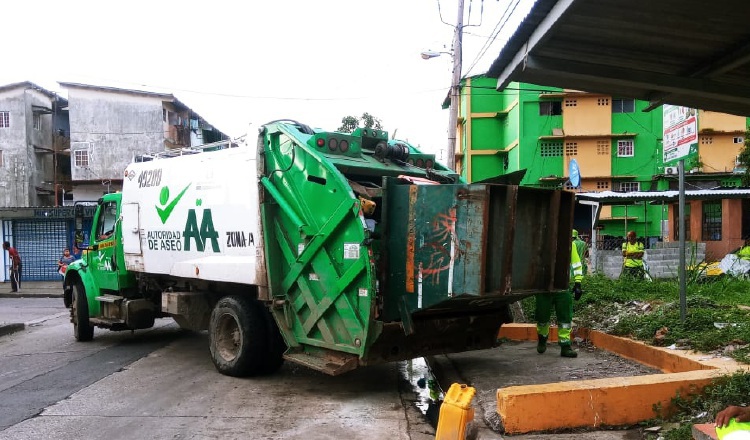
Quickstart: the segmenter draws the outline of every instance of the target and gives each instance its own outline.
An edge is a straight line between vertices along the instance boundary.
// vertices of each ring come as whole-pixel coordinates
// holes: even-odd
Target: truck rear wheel
[[[209,347],[213,363],[219,372],[226,375],[238,377],[256,375],[265,373],[264,365],[268,350],[269,340],[267,322],[258,303],[254,300],[239,296],[228,296],[219,300],[211,314],[209,326]]]
[[[77,281],[73,285],[71,312],[75,339],[81,342],[89,341],[93,339],[94,328],[89,324],[89,312],[85,289],[81,282]]]

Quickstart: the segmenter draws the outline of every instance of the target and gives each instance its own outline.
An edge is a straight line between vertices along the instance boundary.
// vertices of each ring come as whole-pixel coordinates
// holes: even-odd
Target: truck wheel
[[[258,302],[258,307],[265,318],[268,331],[269,341],[268,351],[267,356],[264,358],[263,369],[264,374],[270,374],[276,372],[282,365],[284,361],[283,355],[287,348],[287,346],[281,334],[277,324],[270,311],[262,304]]]
[[[89,341],[93,339],[94,328],[89,324],[89,316],[88,305],[85,290],[80,280],[73,285],[71,313],[75,339],[81,342]]]
[[[238,377],[256,375],[264,373],[264,359],[267,355],[268,349],[268,338],[267,323],[256,301],[240,296],[228,296],[219,300],[211,314],[209,326],[209,347],[213,363],[219,372],[226,375]]]

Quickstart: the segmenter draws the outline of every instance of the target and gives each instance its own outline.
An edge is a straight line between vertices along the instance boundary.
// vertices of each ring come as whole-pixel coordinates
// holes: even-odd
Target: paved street
[[[57,286],[41,284],[35,289],[31,285],[25,290],[26,298],[0,296],[0,323],[24,323],[24,329],[0,337],[0,439],[106,438],[110,440],[138,438],[203,439],[207,438],[324,439],[342,438],[355,439],[388,438],[418,440],[433,439],[435,432],[424,412],[435,421],[438,407],[429,403],[428,390],[417,387],[418,380],[431,377],[423,359],[363,368],[338,377],[331,377],[287,362],[278,373],[268,377],[241,379],[218,375],[208,355],[206,334],[181,331],[170,319],[158,320],[156,328],[131,332],[113,332],[97,329],[92,343],[78,343],[73,339],[68,310],[64,308],[61,298],[51,298]],[[493,431],[494,390],[509,384],[537,383],[550,374],[549,381],[571,379],[563,376],[591,367],[594,354],[587,353],[557,369],[558,356],[539,357],[522,344],[505,345],[499,349],[432,358],[441,388],[446,390],[453,381],[477,386],[475,439],[500,439],[504,437]],[[519,440],[568,439],[640,439],[637,431],[599,431],[586,433],[518,435],[511,438]],[[535,365],[544,360],[547,366]]]

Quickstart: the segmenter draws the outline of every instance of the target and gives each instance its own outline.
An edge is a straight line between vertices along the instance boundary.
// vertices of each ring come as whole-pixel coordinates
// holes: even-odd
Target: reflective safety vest
[[[638,242],[631,244],[628,242],[622,243],[622,250],[629,254],[629,253],[644,252],[644,246],[642,243]],[[624,263],[625,267],[637,268],[638,267],[643,267],[643,263],[642,258],[636,258],[625,256]]]
[[[581,282],[583,278],[583,273],[581,259],[578,253],[576,246],[572,244],[571,249],[571,269],[573,274],[572,277],[573,282]]]

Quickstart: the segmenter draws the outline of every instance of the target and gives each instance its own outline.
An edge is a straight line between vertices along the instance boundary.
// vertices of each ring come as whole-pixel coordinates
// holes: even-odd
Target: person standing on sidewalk
[[[575,244],[571,243],[571,260],[572,279],[574,283],[572,290],[552,293],[541,293],[536,295],[536,306],[535,315],[537,323],[538,340],[537,351],[540,355],[545,352],[549,334],[551,313],[554,306],[558,327],[558,339],[561,350],[561,357],[576,358],[579,354],[572,349],[570,336],[572,327],[573,309],[573,298],[578,301],[582,294],[581,283],[583,276],[581,259]]]
[[[21,285],[21,269],[22,269],[20,256],[16,249],[10,245],[8,241],[3,242],[3,249],[7,251],[9,255],[11,262],[10,274],[11,288],[11,292],[16,292],[20,289]]]
[[[64,278],[67,268],[67,266],[76,260],[76,259],[70,252],[69,248],[65,248],[63,251],[63,254],[58,261],[58,271]]]

